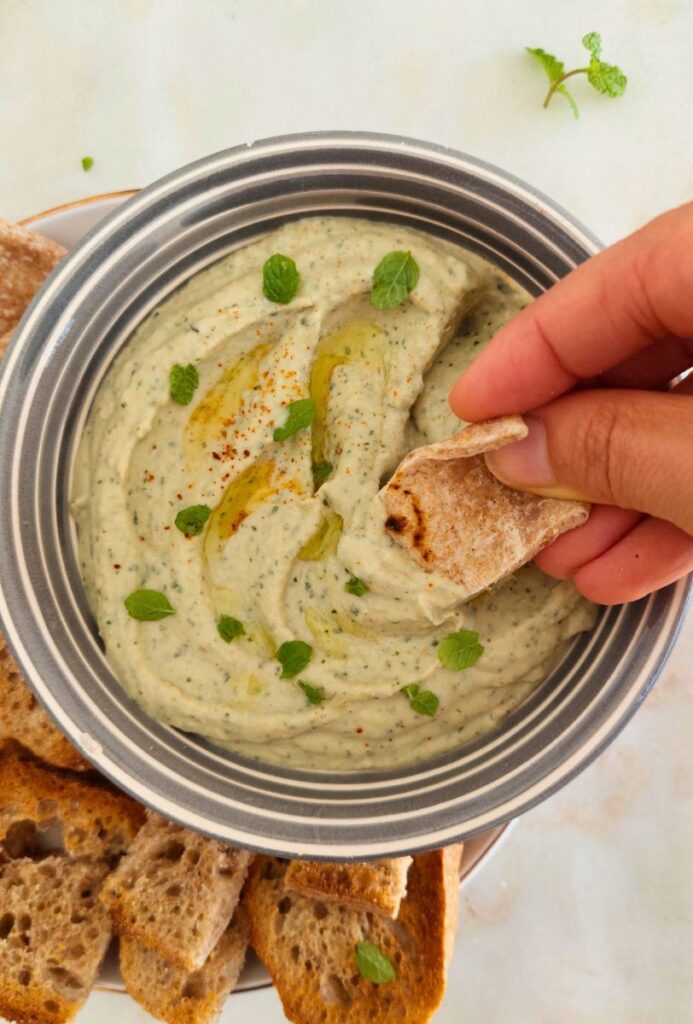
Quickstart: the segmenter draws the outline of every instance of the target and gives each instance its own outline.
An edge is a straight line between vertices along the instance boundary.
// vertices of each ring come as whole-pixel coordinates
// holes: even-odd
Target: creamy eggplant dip
[[[420,568],[386,536],[380,488],[408,450],[446,437],[461,426],[447,406],[448,388],[503,322],[530,300],[527,294],[489,263],[451,244],[399,226],[340,218],[309,218],[288,225],[200,272],[148,316],[120,353],[98,391],[78,452],[72,498],[83,577],[110,664],[127,692],[153,717],[254,758],[309,769],[334,770],[396,767],[448,751],[492,730],[536,688],[572,636],[592,625],[595,611],[568,582],[555,582],[530,565],[467,604],[452,580]],[[450,634],[475,639],[476,656],[461,670],[439,655]],[[371,277],[387,255],[384,306],[404,283],[403,300],[376,309]]]

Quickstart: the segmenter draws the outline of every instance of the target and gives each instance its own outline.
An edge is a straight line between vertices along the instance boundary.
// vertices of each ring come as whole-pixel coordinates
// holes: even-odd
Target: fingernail
[[[543,422],[537,418],[525,415],[523,419],[529,431],[527,437],[523,440],[490,452],[486,453],[485,458],[489,470],[503,483],[516,489],[527,490],[546,496],[559,498],[582,499],[574,489],[560,483],[556,478],[550,460],[546,432]]]

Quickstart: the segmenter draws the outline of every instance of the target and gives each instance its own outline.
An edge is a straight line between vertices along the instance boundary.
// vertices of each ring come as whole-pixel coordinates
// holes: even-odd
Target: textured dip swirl
[[[379,488],[408,450],[447,436],[460,426],[446,404],[451,382],[506,319],[529,300],[524,292],[480,258],[434,238],[399,227],[338,217],[296,221],[199,273],[148,316],[114,362],[97,394],[79,450],[72,497],[84,579],[110,664],[126,690],[152,717],[265,761],[321,770],[394,767],[442,753],[491,730],[537,686],[569,637],[593,624],[593,611],[568,583],[551,581],[530,566],[466,606],[451,581],[419,569],[385,534]],[[370,275],[383,256],[393,250],[411,250],[420,268],[420,280],[408,300],[391,310],[376,310],[370,302]],[[303,278],[297,296],[285,307],[266,300],[262,290],[262,264],[275,252],[292,256]],[[486,651],[474,666],[460,672],[443,667],[436,654],[441,637],[463,628],[477,630]],[[128,615],[123,599],[141,587],[163,592],[176,613],[160,621],[137,621]],[[314,424],[282,442],[273,442],[273,428],[284,423],[288,403],[311,396],[318,410]],[[196,366],[200,383],[189,406],[172,402],[168,374],[175,363]],[[284,641],[303,640],[314,653],[298,678],[284,678],[275,652]],[[187,537],[173,524],[180,509],[199,503],[213,510],[200,536]],[[435,693],[440,703],[434,717],[418,714],[400,690],[413,682]],[[239,619],[246,632],[227,644],[216,629],[222,614]],[[311,464],[328,459],[334,471],[315,493]],[[325,692],[320,705],[310,704],[298,680]],[[360,597],[344,589],[352,576],[369,587]]]

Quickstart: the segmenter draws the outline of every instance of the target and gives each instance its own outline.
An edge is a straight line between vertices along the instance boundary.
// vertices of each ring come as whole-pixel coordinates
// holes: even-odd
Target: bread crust
[[[285,885],[287,889],[309,897],[337,902],[352,909],[372,911],[394,919],[398,916],[401,900],[406,895],[407,876],[412,860],[411,856],[378,861],[355,863],[321,862],[295,860],[290,862],[285,878]]]
[[[287,864],[272,858],[258,858],[251,869],[246,897],[251,923],[251,943],[267,967],[280,995],[286,1016],[296,1024],[390,1024],[394,1019],[402,1024],[423,1024],[431,1018],[443,998],[457,915],[461,845],[415,856],[409,874],[407,897],[402,901],[398,921],[289,893],[284,884]],[[379,986],[360,977],[355,962],[356,942],[373,942],[397,970],[395,980]]]

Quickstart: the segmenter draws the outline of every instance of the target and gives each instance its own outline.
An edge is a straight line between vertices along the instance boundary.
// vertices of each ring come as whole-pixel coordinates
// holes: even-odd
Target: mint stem
[[[547,108],[552,97],[558,88],[569,78],[578,74],[587,74],[590,68],[583,67],[567,72],[554,82],[549,89],[543,104],[544,109]]]

